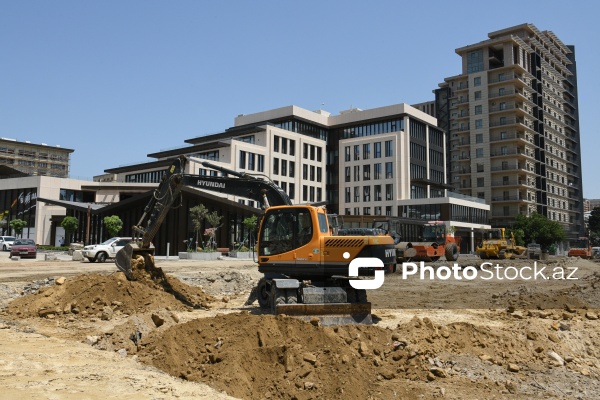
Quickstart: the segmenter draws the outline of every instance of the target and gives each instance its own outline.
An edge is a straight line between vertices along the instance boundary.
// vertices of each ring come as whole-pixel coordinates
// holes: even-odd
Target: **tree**
[[[600,234],[600,207],[595,207],[591,212],[589,217],[588,220],[588,227],[589,231],[598,234]]]
[[[202,248],[202,240],[200,235],[200,231],[202,228],[203,222],[209,212],[203,204],[198,205],[193,207],[189,210],[194,230],[195,234],[196,242],[196,246],[193,246],[194,251],[198,245],[198,241],[201,241],[200,245]]]
[[[528,243],[534,242],[540,244],[542,250],[547,251],[551,245],[564,240],[566,236],[562,225],[556,221],[551,221],[542,214],[534,213],[529,216],[518,214],[512,227],[513,232],[519,229],[523,230],[525,242]]]
[[[252,216],[245,218],[242,222],[247,232],[248,241],[248,245],[249,249],[254,247],[253,239],[253,235],[256,229],[258,219],[256,215],[252,215]]]
[[[216,232],[218,228],[222,226],[221,222],[224,217],[217,215],[219,214],[215,211],[206,215],[206,220],[213,228],[206,229],[205,233],[209,236],[210,249],[215,251],[217,247],[216,236]]]
[[[23,228],[27,225],[26,221],[19,219],[14,219],[9,222],[10,227],[14,230],[16,235],[22,235]]]
[[[105,228],[108,230],[110,236],[113,237],[117,235],[121,230],[123,226],[123,222],[122,221],[118,216],[114,215],[110,216],[106,216],[103,220]]]
[[[66,245],[70,243],[72,239],[72,234],[78,229],[79,225],[79,221],[74,217],[70,216],[66,216],[61,223],[61,227],[65,230],[66,234],[66,242],[63,244]]]

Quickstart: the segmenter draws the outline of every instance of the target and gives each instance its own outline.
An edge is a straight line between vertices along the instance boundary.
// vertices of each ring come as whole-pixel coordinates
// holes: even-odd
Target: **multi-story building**
[[[489,207],[484,201],[458,194],[447,195],[445,169],[445,133],[437,127],[436,119],[406,104],[399,104],[368,110],[352,109],[333,116],[323,110],[311,111],[292,106],[236,117],[234,126],[220,133],[185,140],[186,145],[170,150],[149,154],[155,161],[108,169],[93,182],[75,181],[61,178],[52,184],[54,191],[44,191],[42,182],[27,187],[31,198],[36,200],[28,210],[29,226],[25,234],[40,243],[53,243],[64,233],[60,229],[60,222],[65,215],[73,215],[80,219],[80,227],[71,240],[98,242],[106,236],[102,221],[105,215],[119,215],[124,223],[123,235],[132,235],[131,228],[138,220],[149,196],[173,158],[185,154],[189,160],[185,173],[201,175],[221,174],[201,163],[206,160],[216,165],[239,172],[266,176],[286,191],[294,204],[323,202],[331,213],[356,216],[369,215],[395,216],[426,221],[443,219],[456,228],[465,240],[462,252],[473,251],[474,230],[487,227]],[[226,246],[244,236],[242,222],[245,217],[260,212],[251,200],[228,195],[222,195],[196,188],[184,188],[181,206],[170,212],[154,240],[158,253],[184,251],[184,242],[194,231],[187,210],[201,202],[224,217],[224,227],[220,231],[219,244]],[[23,181],[18,179],[6,179],[3,186],[14,189],[0,192],[0,205],[5,204],[8,219],[19,217],[19,208],[10,207]],[[40,224],[40,217],[53,224]]]
[[[27,175],[32,175],[49,176],[61,178],[65,178],[69,176],[69,168],[70,154],[75,150],[44,144],[34,144],[28,141],[19,141],[14,139],[4,138],[0,138],[0,164],[8,167]]]
[[[563,225],[569,237],[578,237],[584,232],[583,213],[583,199],[576,71],[574,47],[563,44],[559,38],[550,31],[539,31],[533,24],[524,24],[489,33],[488,40],[456,49],[456,53],[462,58],[462,74],[446,78],[435,92],[436,113],[440,127],[448,132],[448,181],[456,192],[484,199],[491,207],[491,224],[495,226],[509,226],[517,214],[540,213]]]

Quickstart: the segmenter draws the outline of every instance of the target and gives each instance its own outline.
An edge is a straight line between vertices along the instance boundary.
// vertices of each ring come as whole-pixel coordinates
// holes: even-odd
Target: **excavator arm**
[[[290,198],[284,191],[266,177],[252,175],[235,171],[215,165],[207,161],[201,162],[203,166],[222,172],[223,176],[196,175],[184,173],[188,161],[187,157],[182,155],[174,160],[163,176],[158,186],[154,191],[138,223],[133,227],[134,235],[134,240],[118,252],[115,259],[117,267],[131,280],[135,279],[132,266],[132,261],[136,255],[140,255],[147,259],[149,255],[154,255],[154,249],[151,245],[152,240],[158,231],[168,212],[179,197],[183,187],[193,187],[220,193],[244,197],[258,202],[264,211],[271,206],[292,205]],[[146,261],[146,265],[151,263]]]

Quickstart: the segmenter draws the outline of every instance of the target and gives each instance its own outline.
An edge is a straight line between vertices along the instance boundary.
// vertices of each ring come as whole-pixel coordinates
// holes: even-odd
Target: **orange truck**
[[[593,255],[593,250],[589,238],[585,237],[581,237],[578,239],[570,242],[570,247],[568,251],[568,257],[579,257],[589,259],[591,259]]]

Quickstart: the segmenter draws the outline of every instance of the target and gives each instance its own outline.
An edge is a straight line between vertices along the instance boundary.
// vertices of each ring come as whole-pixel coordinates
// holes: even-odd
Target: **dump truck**
[[[172,162],[145,209],[139,223],[132,228],[136,235],[135,240],[118,252],[116,259],[117,268],[129,278],[135,281],[139,266],[152,275],[157,272],[153,262],[153,249],[150,244],[169,209],[177,200],[183,187],[190,187],[247,198],[257,202],[264,211],[259,224],[257,244],[257,255],[258,269],[263,275],[254,291],[260,306],[276,314],[284,314],[307,319],[318,318],[322,325],[365,323],[372,323],[371,305],[367,300],[366,289],[354,289],[351,281],[370,278],[375,275],[376,269],[393,272],[396,266],[396,257],[393,239],[388,236],[335,236],[329,222],[326,208],[322,205],[293,205],[288,195],[278,186],[263,175],[254,175],[225,168],[206,161],[200,161],[204,167],[221,172],[222,176],[184,174],[188,158],[182,155]],[[350,262],[360,257],[381,259],[380,267],[359,269],[360,276],[349,276]]]
[[[527,248],[523,246],[517,246],[513,233],[511,233],[510,238],[506,238],[505,228],[493,228],[484,231],[484,236],[479,244],[476,248],[476,252],[481,259],[510,259],[524,257],[527,255]]]

